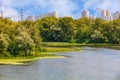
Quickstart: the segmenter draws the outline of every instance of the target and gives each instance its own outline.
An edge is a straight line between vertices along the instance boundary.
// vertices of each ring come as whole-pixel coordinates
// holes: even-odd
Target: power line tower
[[[23,9],[21,9],[21,21],[23,21]]]

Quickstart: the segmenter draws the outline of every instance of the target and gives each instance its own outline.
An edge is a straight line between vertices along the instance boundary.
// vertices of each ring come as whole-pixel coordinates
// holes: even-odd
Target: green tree
[[[81,18],[76,20],[77,31],[76,38],[76,42],[81,43],[88,43],[90,41],[90,37],[92,30],[92,28],[91,28],[93,24],[93,21],[91,19],[87,18]]]
[[[34,42],[36,46],[34,47],[38,48],[41,48],[41,44],[40,46],[42,40],[41,35],[41,31],[40,33],[39,27],[37,21],[35,22],[27,20],[25,21],[24,22],[23,20],[22,25],[24,29],[22,29],[26,31],[24,32],[26,32],[30,35]]]
[[[9,45],[9,42],[10,40],[7,34],[2,34],[1,32],[0,37],[0,56],[8,56],[7,50]]]
[[[59,35],[58,37],[59,33],[59,29],[57,25],[56,27],[58,20],[56,17],[46,17],[42,18],[42,19],[37,21],[38,25],[40,30],[41,36],[43,39],[43,41],[58,41],[59,39]]]
[[[62,39],[59,39],[63,42],[73,42],[76,34],[76,27],[74,19],[71,17],[62,17],[64,18],[60,18],[58,22],[58,26],[60,29],[60,38]]]
[[[117,20],[109,22],[108,23],[106,26],[106,34],[105,34],[108,38],[109,43],[118,44],[120,43],[120,19]]]
[[[78,28],[76,36],[76,42],[81,43],[88,43],[90,41],[91,29],[90,27],[84,24],[79,28]]]

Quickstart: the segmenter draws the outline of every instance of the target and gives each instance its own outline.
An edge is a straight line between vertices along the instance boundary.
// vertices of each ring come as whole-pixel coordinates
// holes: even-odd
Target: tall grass
[[[73,47],[64,47],[66,48],[62,47],[46,47],[44,48],[46,52],[63,52],[72,51],[76,51],[81,50],[81,48]]]
[[[85,46],[87,44],[82,44],[74,43],[62,42],[43,42],[40,44],[44,47],[74,47]]]

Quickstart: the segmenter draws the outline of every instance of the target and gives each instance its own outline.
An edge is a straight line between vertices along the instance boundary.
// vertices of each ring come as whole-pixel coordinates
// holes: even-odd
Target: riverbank
[[[4,56],[1,60],[0,58],[0,64],[3,65],[25,65],[29,64],[29,62],[41,59],[54,58],[67,58],[64,56],[59,56],[54,53],[58,52],[62,52],[75,51],[81,50],[81,48],[73,47],[75,48],[71,47],[51,47],[45,46],[47,47],[43,47],[44,51],[45,52],[36,52],[37,54],[37,56],[33,57],[10,57],[6,58],[6,56],[4,59]]]
[[[81,44],[77,43],[73,43],[61,42],[43,42],[41,45],[44,47],[58,47],[58,48],[62,47],[66,48],[69,47],[67,48],[72,47],[92,47],[105,48],[115,49],[119,49],[120,51],[120,44],[114,44],[100,43],[95,43],[91,44],[93,43],[88,44],[82,43],[83,44],[79,43]]]
[[[63,56],[46,56],[44,57],[36,57],[32,58],[22,57],[11,58],[5,59],[0,59],[0,65],[28,65],[29,63],[30,62],[41,59],[45,59],[52,58],[50,59],[55,58],[67,58]]]
[[[90,44],[81,43],[83,44],[79,43],[75,43],[61,42],[43,42],[40,44],[44,47],[60,47],[58,48],[62,47],[66,47],[64,48],[71,47],[86,47],[84,46],[91,47],[101,47],[108,48],[111,47],[109,48],[113,47],[115,48],[115,47],[120,49],[120,44],[114,44],[100,43],[88,43]]]
[[[85,46],[91,47],[100,48],[104,48],[113,49],[120,50],[120,44],[89,44]]]
[[[63,52],[74,51],[78,51],[82,49],[81,47],[93,47],[104,48],[119,49],[120,51],[120,44],[83,44],[73,43],[59,42],[43,42],[41,45],[43,46],[44,52],[38,52],[37,51],[38,55],[37,57],[14,57],[10,58],[12,57],[8,58],[4,58],[0,59],[0,64],[2,64],[3,66],[3,64],[18,65],[22,65],[26,64],[27,61],[27,63],[33,61],[40,59],[53,58],[65,58],[65,56],[59,56],[55,55],[55,52]]]
[[[45,59],[52,58],[50,59],[55,58],[67,58],[64,56],[58,56],[50,52],[37,52],[39,55],[32,57],[34,56],[21,57],[17,56],[19,57],[4,57],[0,59],[0,65],[28,65],[30,62],[41,59]]]

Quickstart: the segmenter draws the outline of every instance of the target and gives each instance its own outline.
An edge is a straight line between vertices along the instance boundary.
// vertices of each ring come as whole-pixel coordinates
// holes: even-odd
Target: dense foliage
[[[0,18],[0,56],[31,56],[38,55],[34,52],[36,51],[40,51],[42,50],[41,45],[40,45],[42,41],[47,42],[69,42],[84,43],[88,44],[89,43],[101,43],[116,44],[120,44],[120,19],[112,21],[105,21],[101,19],[97,19],[93,20],[86,18],[80,18],[75,20],[71,17],[64,17],[60,18],[52,17],[44,17],[44,18],[34,21],[28,21],[28,20],[20,22],[10,21],[12,20]]]
[[[39,50],[41,51],[41,45],[40,47],[41,39],[39,28],[35,23],[36,22],[27,21],[19,22],[15,22],[8,19],[4,19],[0,18],[0,57],[5,56],[33,56],[38,55],[34,53],[36,52],[34,51]]]
[[[37,22],[40,29],[41,34],[43,41],[54,42],[69,42],[86,43],[103,43],[116,44],[120,44],[120,19],[112,21],[106,21],[98,18],[94,20],[93,20],[86,18],[81,18],[74,20],[74,19],[70,17],[66,17],[60,18],[59,19],[54,17],[46,17],[40,20],[36,21]]]

